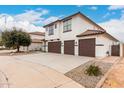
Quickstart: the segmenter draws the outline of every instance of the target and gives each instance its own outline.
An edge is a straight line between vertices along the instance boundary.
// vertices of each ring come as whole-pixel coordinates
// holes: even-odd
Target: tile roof
[[[45,36],[45,33],[43,32],[31,32],[28,34],[36,35]]]
[[[42,43],[44,40],[45,39],[32,39],[32,43]]]
[[[102,34],[106,32],[105,30],[90,30],[90,29],[76,36],[79,37],[92,35]]]

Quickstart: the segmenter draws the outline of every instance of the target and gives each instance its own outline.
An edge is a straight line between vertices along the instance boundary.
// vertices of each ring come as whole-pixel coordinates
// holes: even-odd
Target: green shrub
[[[102,74],[102,73],[99,67],[94,65],[90,65],[86,70],[86,74],[88,74],[90,76],[98,76]]]

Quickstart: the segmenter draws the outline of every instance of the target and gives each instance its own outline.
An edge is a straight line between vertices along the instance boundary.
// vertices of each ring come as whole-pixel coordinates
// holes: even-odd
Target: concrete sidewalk
[[[30,87],[37,88],[60,88],[58,87],[65,88],[63,87],[67,88],[71,88],[75,87],[76,88],[80,88],[84,86],[82,86],[71,79],[56,71],[47,67],[37,63],[33,63],[24,61],[17,60],[10,56],[0,56],[0,71],[4,73],[0,73],[0,77],[2,77],[2,79],[0,81],[0,87],[12,87],[16,88],[14,87],[23,88],[32,88]]]

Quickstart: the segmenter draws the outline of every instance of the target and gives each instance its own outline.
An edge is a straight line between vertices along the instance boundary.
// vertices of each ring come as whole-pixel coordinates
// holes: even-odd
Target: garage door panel
[[[74,40],[67,40],[69,41],[64,41],[64,54],[67,54],[74,55]]]
[[[48,42],[48,52],[57,53],[61,53],[61,41],[57,41],[59,42]]]
[[[79,54],[80,56],[84,56],[95,57],[95,38],[91,38],[93,39],[83,39],[79,40]]]
[[[120,56],[120,45],[112,45],[111,48],[111,55],[114,56]]]

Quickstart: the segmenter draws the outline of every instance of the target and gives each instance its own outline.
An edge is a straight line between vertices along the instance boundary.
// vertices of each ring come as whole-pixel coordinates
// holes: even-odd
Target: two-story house
[[[79,12],[74,14],[59,20],[55,21],[44,26],[44,27],[46,30],[45,34],[46,46],[46,50],[47,52],[58,53],[64,54],[77,55],[81,56],[98,57],[103,57],[109,55],[111,55],[111,49],[112,45],[114,45],[118,43],[118,40],[109,34],[100,26],[87,17],[83,14]]]

